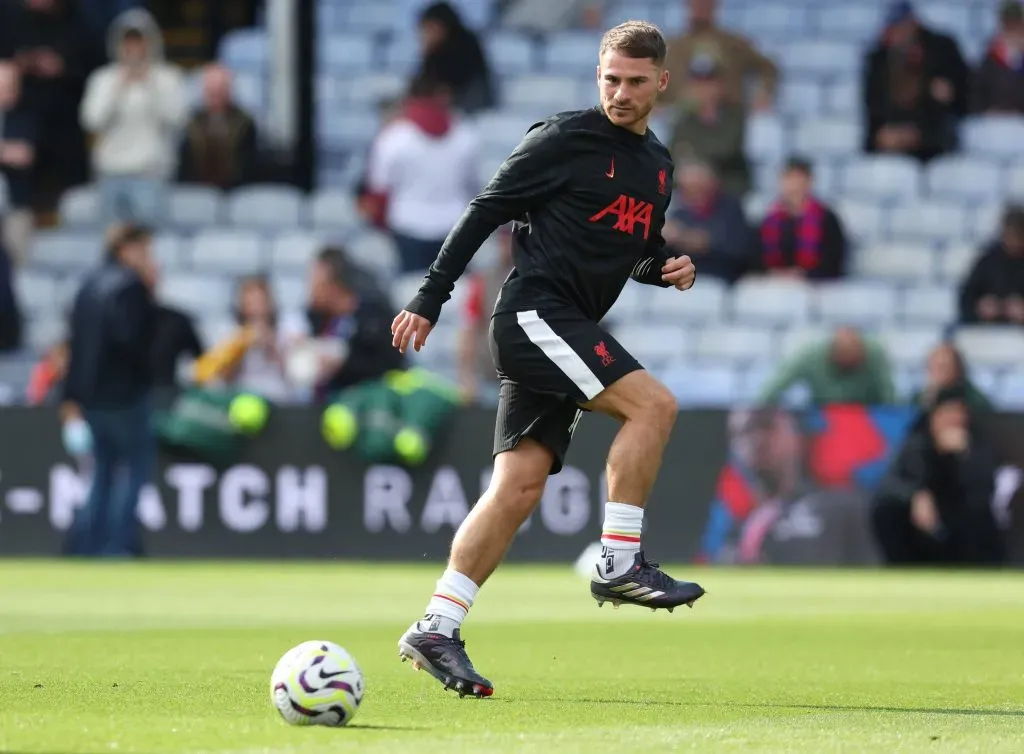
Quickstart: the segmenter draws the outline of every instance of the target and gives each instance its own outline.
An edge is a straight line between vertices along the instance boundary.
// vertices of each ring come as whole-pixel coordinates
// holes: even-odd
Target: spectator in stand
[[[395,312],[388,298],[380,290],[368,287],[351,263],[343,249],[332,247],[323,250],[317,257],[310,271],[309,308],[309,323],[316,355],[316,395],[320,401],[343,389],[367,380],[377,379],[390,370],[405,368],[404,356],[392,347],[391,325]]]
[[[478,142],[475,131],[469,124],[456,118],[449,106],[449,94],[444,86],[431,79],[419,78],[413,82],[399,117],[388,125],[375,141],[370,156],[367,183],[370,195],[376,198],[377,213],[393,236],[400,256],[402,272],[423,272],[433,263],[446,237],[478,190],[477,163]]]
[[[743,106],[726,101],[720,63],[710,55],[700,55],[693,59],[690,69],[691,79],[690,98],[682,105],[670,139],[670,147],[676,161],[693,158],[708,162],[713,166],[727,192],[738,197],[744,196],[750,188],[750,171],[745,149],[746,118]]]
[[[701,274],[721,279],[731,284],[749,270],[753,235],[739,200],[722,189],[712,167],[704,162],[692,160],[677,164],[676,177],[678,192],[674,199],[662,234],[667,244],[677,255],[688,255],[701,267]]]
[[[498,254],[495,260],[482,269],[474,272],[470,279],[470,293],[466,301],[459,344],[459,380],[466,398],[471,401],[485,401],[491,404],[497,400],[499,383],[490,353],[488,333],[491,315],[501,288],[514,266],[513,243],[513,232],[507,227],[498,230]]]
[[[963,356],[953,343],[943,342],[935,346],[928,356],[926,370],[926,382],[922,389],[915,395],[912,401],[915,405],[926,411],[930,409],[939,393],[946,389],[955,388],[963,391],[964,398],[969,408],[980,411],[990,411],[994,408],[986,395],[979,390],[969,377]]]
[[[176,308],[157,302],[155,304],[155,319],[152,344],[154,386],[159,389],[175,389],[180,387],[179,366],[183,360],[196,359],[204,352],[192,316]],[[159,270],[155,259],[150,258],[149,264],[145,270],[144,281],[151,292],[155,293],[159,286]]]
[[[834,279],[843,276],[847,249],[847,241],[839,218],[827,205],[813,195],[813,168],[808,160],[793,157],[784,168],[780,183],[780,199],[770,207],[761,227],[759,269],[772,276],[809,280]]]
[[[998,565],[1004,561],[1004,543],[992,508],[999,462],[961,389],[950,387],[938,392],[931,407],[914,426],[877,493],[872,514],[874,529],[886,561],[892,565],[949,564],[964,565]]]
[[[0,353],[16,350],[20,347],[22,336],[22,321],[14,286],[14,269],[3,243],[0,238]]]
[[[971,111],[978,114],[1024,114],[1024,4],[1019,0],[1005,0],[1000,11],[1001,27],[976,71],[971,89]]]
[[[109,32],[110,55],[114,61],[90,75],[81,110],[82,124],[97,137],[93,152],[93,164],[100,188],[102,211],[106,220],[128,220],[155,227],[161,220],[167,179],[175,173],[180,131],[187,118],[186,92],[182,75],[177,67],[165,62],[160,31],[152,17],[144,10],[131,10],[117,17]]]
[[[33,205],[40,210],[54,210],[64,189],[88,181],[88,170],[85,137],[76,117],[86,77],[102,58],[100,41],[87,31],[75,0],[7,0],[0,4],[0,59],[12,59],[21,71],[24,104],[33,115],[38,130],[33,175]]]
[[[778,69],[771,60],[759,52],[748,39],[718,27],[715,18],[718,0],[688,0],[689,21],[686,33],[669,41],[666,68],[671,72],[667,91],[659,97],[659,103],[664,105],[682,102],[690,97],[693,82],[691,76],[693,59],[698,56],[714,58],[721,66],[725,101],[732,105],[747,106],[748,79],[757,78],[757,85],[753,90],[752,109],[767,110],[772,107],[778,76]]]
[[[257,132],[253,118],[232,100],[232,74],[226,67],[212,63],[203,70],[203,107],[194,113],[187,127],[181,147],[178,179],[183,182],[204,184],[227,190],[255,181],[258,171]]]
[[[270,401],[284,403],[291,402],[297,397],[296,388],[289,380],[285,367],[289,346],[305,333],[304,323],[290,319],[279,312],[268,278],[262,274],[244,277],[238,284],[233,311],[238,330],[201,358],[195,369],[195,379],[199,384],[220,383],[242,391],[254,393]]]
[[[35,163],[36,143],[38,137],[37,124],[31,111],[21,101],[21,75],[15,63],[0,61],[0,173],[6,181],[7,189],[8,207],[2,223],[2,238],[15,264],[22,264],[28,259],[34,223],[32,205],[34,197],[33,184],[33,167]]]
[[[490,68],[481,44],[474,32],[467,28],[454,8],[448,2],[437,2],[425,8],[419,16],[419,32],[421,44],[422,58],[417,78],[432,80],[444,85],[451,91],[453,106],[466,113],[473,113],[495,107],[497,100]]]
[[[895,394],[890,363],[883,345],[872,339],[865,339],[855,328],[841,327],[828,340],[806,345],[785,361],[763,389],[759,399],[760,404],[776,404],[791,387],[803,385],[809,390],[809,400],[812,405],[839,403],[850,403],[870,405],[885,405],[894,403]]]
[[[967,112],[969,71],[954,38],[924,27],[917,18],[910,0],[896,0],[889,9],[886,28],[879,42],[866,58],[864,88],[867,151],[907,154],[924,161],[956,149],[958,121]]]
[[[120,226],[111,234],[106,261],[86,278],[74,301],[71,321],[70,354],[61,410],[66,448],[75,456],[91,447],[94,463],[92,484],[85,507],[79,511],[68,535],[67,552],[72,555],[121,557],[140,553],[135,512],[141,490],[150,479],[156,458],[156,447],[151,428],[152,352],[156,310],[146,279],[150,272],[150,232],[138,226]],[[117,472],[123,467],[127,473],[123,481]]]
[[[962,322],[972,324],[1024,324],[1024,206],[1012,206],[1007,209],[1002,222],[1001,238],[988,246],[978,259],[961,288],[960,295],[960,313]]]

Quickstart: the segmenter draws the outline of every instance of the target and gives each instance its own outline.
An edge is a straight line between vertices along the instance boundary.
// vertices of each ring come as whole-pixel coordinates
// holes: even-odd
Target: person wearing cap
[[[777,66],[767,57],[758,51],[752,42],[743,36],[726,30],[717,25],[715,16],[719,0],[676,0],[686,4],[688,15],[687,32],[668,41],[668,55],[665,66],[671,74],[667,90],[658,98],[661,105],[681,103],[690,98],[693,80],[689,76],[692,60],[700,54],[717,58],[721,64],[725,100],[734,105],[747,105],[756,110],[767,110],[772,107],[779,74]],[[752,101],[747,101],[748,82],[751,78],[756,80]]]
[[[992,508],[999,462],[978,418],[970,409],[962,386],[953,386],[940,391],[927,411],[917,420],[879,487],[873,503],[872,522],[876,537],[887,563],[894,565],[937,564],[976,565],[998,565],[1005,560],[1004,542]]]
[[[866,122],[865,145],[867,151],[906,154],[923,161],[956,149],[958,120],[966,113],[969,72],[956,41],[951,37],[927,28],[920,23],[910,0],[896,0],[889,8],[886,27],[879,42],[868,54],[865,65],[866,77],[864,89]]]
[[[1024,324],[1024,206],[1018,205],[1007,208],[1003,218],[1000,238],[989,245],[978,258],[960,289],[960,307],[961,321],[965,323]]]
[[[160,31],[153,17],[142,9],[133,9],[120,14],[111,27],[108,40],[112,62],[94,72],[88,79],[80,113],[83,126],[97,138],[92,153],[94,172],[99,184],[102,213],[106,222],[124,221],[156,226],[162,221],[165,184],[176,171],[179,139],[188,116],[186,91],[181,70],[165,61]]]
[[[689,68],[691,83],[688,101],[682,105],[668,143],[674,159],[680,161],[696,159],[709,163],[717,174],[725,191],[737,197],[742,197],[749,191],[751,182],[749,165],[745,152],[746,115],[743,106],[727,100],[721,60],[707,54],[699,54],[692,59]]]
[[[1024,3],[1020,0],[1006,0],[1000,8],[1000,26],[975,74],[971,92],[971,112],[979,114],[1024,114]]]

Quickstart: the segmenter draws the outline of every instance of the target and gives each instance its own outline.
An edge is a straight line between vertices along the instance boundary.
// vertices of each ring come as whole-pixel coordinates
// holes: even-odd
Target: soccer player
[[[676,581],[646,559],[640,547],[644,505],[658,471],[677,411],[677,400],[599,325],[630,277],[641,283],[687,291],[695,281],[695,268],[689,257],[670,257],[661,234],[673,182],[670,153],[647,128],[650,114],[670,75],[663,67],[667,46],[658,27],[633,20],[609,30],[601,41],[598,71],[601,107],[558,114],[534,126],[451,231],[416,296],[392,322],[393,344],[401,351],[422,348],[456,282],[479,247],[500,225],[515,221],[514,267],[500,293],[490,325],[490,348],[501,382],[494,445],[495,464],[489,487],[455,534],[448,565],[424,614],[400,639],[399,654],[462,695],[491,696],[493,684],[473,669],[459,629],[480,588],[500,562],[518,530],[539,503],[548,475],[558,472],[582,411],[598,411],[622,422],[607,459],[608,502],[605,506],[601,555],[594,568],[590,592],[597,601],[670,609],[697,601],[705,592],[698,584]]]

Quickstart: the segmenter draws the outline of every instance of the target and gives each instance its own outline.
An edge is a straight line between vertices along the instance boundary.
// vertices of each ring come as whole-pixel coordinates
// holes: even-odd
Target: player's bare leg
[[[453,688],[462,695],[491,696],[494,685],[476,672],[464,649],[460,627],[480,588],[502,560],[516,533],[538,504],[553,461],[551,452],[536,441],[525,437],[513,450],[497,455],[489,487],[459,528],[454,538],[448,568],[437,583],[437,588],[427,607],[425,617],[414,624],[399,641],[399,653],[403,660],[412,660],[416,668],[426,669],[447,688]]]
[[[656,478],[678,409],[677,402],[668,389],[645,371],[635,371],[617,381],[585,406],[589,409],[606,414],[620,421],[622,425],[610,449],[607,462],[608,497],[602,533],[602,552],[595,569],[590,592],[601,606],[606,600],[616,607],[623,603],[671,610],[682,604],[691,605],[705,593],[699,585],[672,579],[654,564],[647,562],[641,549],[641,536],[644,506]]]

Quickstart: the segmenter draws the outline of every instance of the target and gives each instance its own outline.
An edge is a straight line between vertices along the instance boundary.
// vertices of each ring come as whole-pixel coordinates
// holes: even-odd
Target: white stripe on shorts
[[[532,343],[536,345],[576,386],[590,401],[604,390],[604,386],[579,355],[541,318],[536,310],[517,312],[518,323]]]

